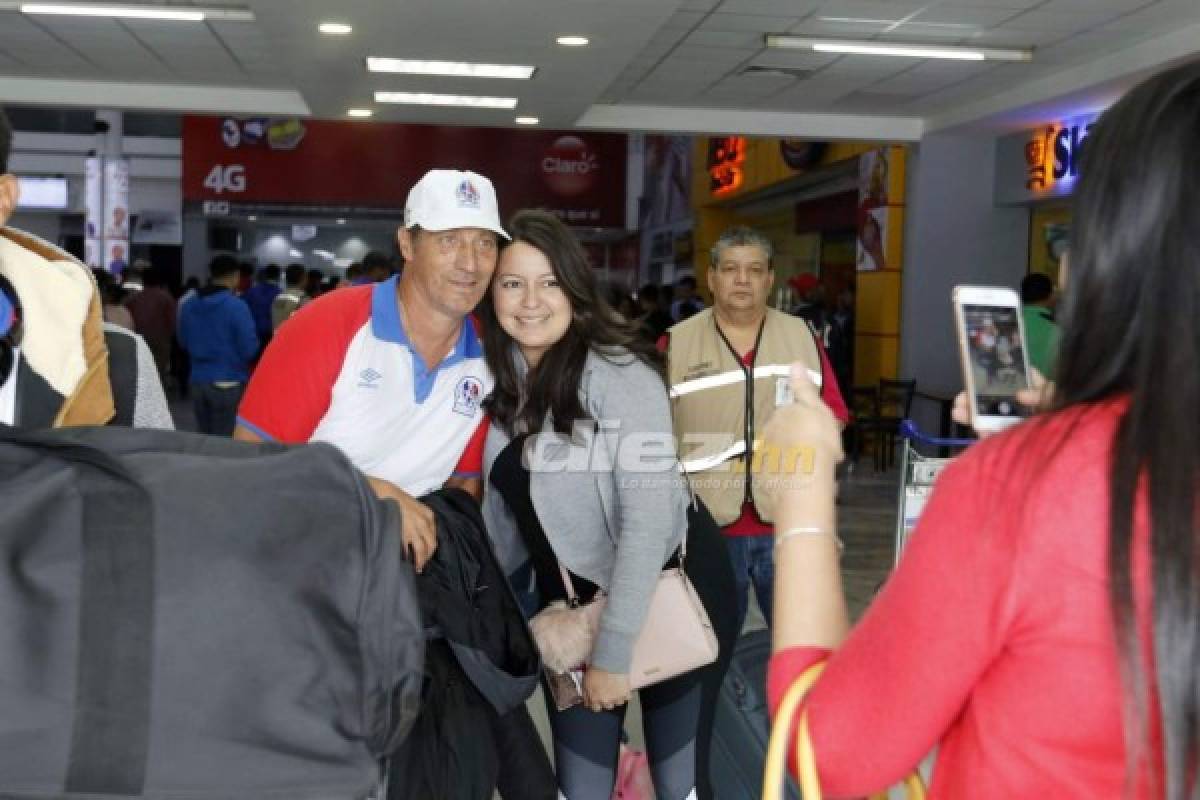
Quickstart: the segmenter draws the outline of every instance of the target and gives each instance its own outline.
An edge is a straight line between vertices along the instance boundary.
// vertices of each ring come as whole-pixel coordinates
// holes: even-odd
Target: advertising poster
[[[862,271],[888,270],[885,252],[888,239],[888,225],[889,221],[888,180],[889,162],[887,149],[882,148],[863,154],[859,159],[859,204],[857,224],[858,233],[857,254],[857,270]]]
[[[522,208],[539,208],[552,212],[570,225],[625,228],[628,138],[625,134],[541,131],[396,124],[362,124],[332,120],[244,119],[187,115],[183,121],[183,192],[185,202],[320,205],[402,210],[410,188],[430,168],[451,166],[485,175],[496,185],[503,218]],[[329,170],[312,165],[337,165],[338,180],[330,180]]]
[[[107,160],[104,166],[104,266],[115,275],[120,276],[128,266],[129,254],[129,237],[130,225],[128,204],[129,192],[129,162],[124,159]]]
[[[103,188],[102,159],[93,157],[87,159],[85,165],[85,261],[89,266],[100,267],[103,263]]]
[[[690,219],[692,215],[690,193],[692,177],[691,166],[692,137],[677,135],[645,135],[644,140],[644,171],[641,227],[646,228],[669,225]]]

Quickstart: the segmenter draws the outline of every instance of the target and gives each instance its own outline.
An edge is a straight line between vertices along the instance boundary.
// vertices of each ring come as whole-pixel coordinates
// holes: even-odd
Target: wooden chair
[[[856,466],[863,449],[864,440],[870,436],[873,446],[878,437],[877,423],[880,415],[880,408],[878,388],[873,386],[859,386],[852,389],[849,399],[851,420],[846,432],[846,446],[850,469]]]
[[[900,380],[880,379],[878,390],[879,413],[876,420],[877,435],[876,440],[876,469],[883,470],[889,469],[895,462],[895,443],[899,433],[900,422],[910,416],[916,389],[916,380]]]

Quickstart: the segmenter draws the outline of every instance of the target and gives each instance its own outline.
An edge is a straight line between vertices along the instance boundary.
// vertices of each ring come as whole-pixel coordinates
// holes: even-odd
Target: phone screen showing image
[[[1018,309],[1011,307],[964,305],[963,310],[968,352],[977,412],[980,416],[1021,417],[1020,405],[1014,401],[1015,393],[1029,385],[1021,339]]]

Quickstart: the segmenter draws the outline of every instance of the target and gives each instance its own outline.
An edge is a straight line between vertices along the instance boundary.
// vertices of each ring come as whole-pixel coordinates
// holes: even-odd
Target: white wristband
[[[779,532],[776,535],[775,549],[778,549],[788,541],[801,536],[832,536],[836,542],[839,552],[844,552],[844,545],[841,539],[835,534],[823,528],[815,526],[803,526],[789,528]]]

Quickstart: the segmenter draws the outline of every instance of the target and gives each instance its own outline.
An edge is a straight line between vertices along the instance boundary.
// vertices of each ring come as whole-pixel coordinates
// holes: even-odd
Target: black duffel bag
[[[346,800],[371,796],[379,781],[379,760],[394,750],[410,728],[418,710],[425,652],[411,566],[402,560],[397,507],[376,499],[363,478],[333,446],[253,445],[197,435],[126,429],[72,429],[32,434],[0,426],[0,796],[7,798],[113,798]]]

